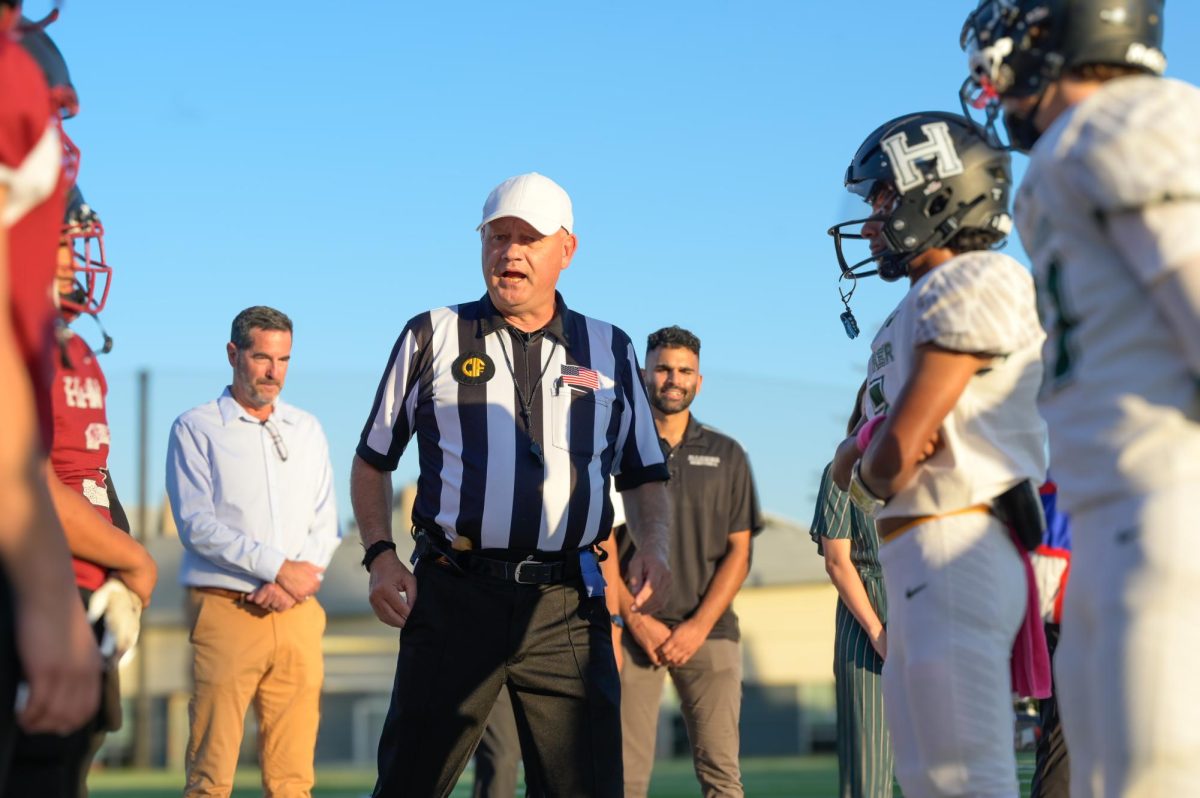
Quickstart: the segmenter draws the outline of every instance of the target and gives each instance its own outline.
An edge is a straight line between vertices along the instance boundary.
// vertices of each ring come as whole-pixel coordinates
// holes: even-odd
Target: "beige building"
[[[750,577],[736,601],[744,642],[743,752],[747,755],[790,754],[832,744],[834,731],[832,655],[835,597],[805,526],[768,514],[766,527],[756,540]],[[376,621],[366,601],[367,576],[359,564],[363,552],[352,529],[330,565],[319,597],[329,618],[324,644],[326,678],[322,701],[322,724],[317,755],[319,762],[372,763],[394,676],[398,632]],[[146,616],[138,655],[122,669],[127,724],[111,739],[103,755],[114,761],[127,760],[134,740],[132,700],[139,690],[139,676],[144,673],[150,701],[148,741],[152,762],[180,768],[187,735],[187,705],[190,688],[190,648],[184,626],[183,593],[176,579],[182,548],[166,513],[162,513],[161,533],[148,543],[160,567],[160,582]],[[663,705],[659,753],[664,756],[687,750],[675,697],[669,691]],[[405,490],[397,502],[395,530],[406,529],[411,505],[411,490]],[[253,712],[249,715],[244,752],[246,762],[254,759]]]

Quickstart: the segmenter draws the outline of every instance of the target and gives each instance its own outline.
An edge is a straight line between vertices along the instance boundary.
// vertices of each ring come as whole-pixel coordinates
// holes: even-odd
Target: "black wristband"
[[[395,543],[391,541],[381,540],[370,545],[365,551],[364,557],[362,561],[362,564],[369,574],[371,565],[376,558],[385,551],[395,551],[397,547]]]

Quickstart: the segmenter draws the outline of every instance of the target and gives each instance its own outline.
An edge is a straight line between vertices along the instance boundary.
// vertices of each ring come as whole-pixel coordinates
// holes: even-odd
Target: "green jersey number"
[[[1053,361],[1047,364],[1048,373],[1053,378],[1049,382],[1050,387],[1068,381],[1075,366],[1073,331],[1078,325],[1078,319],[1067,307],[1063,281],[1062,267],[1058,257],[1053,257],[1047,266],[1045,275],[1043,296],[1048,301],[1053,313],[1053,326],[1050,331],[1053,342]]]
[[[871,417],[887,413],[890,407],[883,389],[884,376],[880,376],[871,380],[868,386],[867,395],[873,411]]]

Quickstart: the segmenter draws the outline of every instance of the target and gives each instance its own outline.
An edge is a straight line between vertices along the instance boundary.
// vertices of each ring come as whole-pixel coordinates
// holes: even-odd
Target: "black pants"
[[[103,676],[100,710],[97,716],[75,732],[64,736],[52,734],[28,734],[17,727],[13,710],[16,685],[23,678],[16,652],[14,632],[15,625],[14,606],[7,581],[0,575],[0,681],[0,798],[78,798],[87,796],[86,780],[88,769],[107,732],[120,727],[120,692],[115,663]],[[81,589],[81,595],[86,605],[93,591]],[[97,625],[97,635],[102,634],[102,626]]]
[[[1036,751],[1036,764],[1031,786],[1031,798],[1066,798],[1069,794],[1069,757],[1057,707],[1056,696],[1052,696],[1039,702],[1039,723],[1041,732]],[[1052,658],[1057,645],[1059,634],[1059,624],[1045,624],[1045,631],[1048,648]],[[1056,683],[1053,692],[1058,692]]]
[[[449,795],[463,772],[500,690],[507,685],[512,699],[530,795],[548,798],[620,798],[622,794],[620,687],[611,642],[609,614],[602,597],[586,598],[578,577],[557,585],[528,586],[499,581],[478,575],[460,575],[425,558],[417,565],[418,597],[402,633],[392,700],[380,740],[375,798],[429,798]]]
[[[21,673],[15,639],[15,605],[10,582],[4,569],[0,566],[0,793],[7,783],[17,728],[14,709],[17,686],[21,678]]]
[[[513,798],[516,788],[519,767],[521,762],[520,740],[510,696],[507,689],[501,689],[487,722],[474,756],[475,772],[471,798]]]

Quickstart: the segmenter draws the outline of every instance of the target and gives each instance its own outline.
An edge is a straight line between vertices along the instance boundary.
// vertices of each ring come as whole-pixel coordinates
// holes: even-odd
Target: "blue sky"
[[[487,191],[509,175],[537,170],[562,183],[574,200],[580,251],[559,284],[569,306],[620,325],[640,344],[653,329],[675,322],[703,338],[704,389],[693,407],[698,417],[738,437],[750,452],[765,509],[808,521],[820,469],[831,454],[863,371],[872,333],[905,289],[875,282],[861,284],[853,305],[864,334],[852,343],[842,332],[829,224],[862,214],[842,185],[845,167],[864,136],[888,118],[914,110],[955,109],[965,66],[957,35],[973,0],[813,2],[408,3],[404,2],[192,4],[69,0],[51,31],[70,63],[83,109],[66,127],[84,153],[79,185],[106,223],[108,256],[117,271],[104,320],[117,345],[103,362],[109,375],[114,474],[127,503],[135,501],[135,372],[152,370],[151,499],[158,500],[168,425],[179,412],[214,397],[229,378],[223,350],[233,314],[251,304],[270,304],[290,313],[298,328],[285,398],[319,415],[329,435],[345,515],[349,461],[389,349],[406,319],[429,307],[477,298],[483,291],[475,226]],[[1184,34],[1200,30],[1200,4],[1175,1],[1168,7],[1166,48],[1172,76],[1200,82],[1200,58]],[[405,456],[397,478],[415,474],[415,457]],[[49,0],[26,0],[29,15],[40,15]]]

